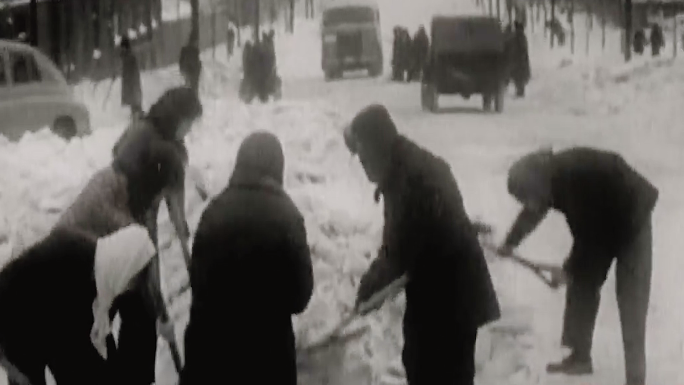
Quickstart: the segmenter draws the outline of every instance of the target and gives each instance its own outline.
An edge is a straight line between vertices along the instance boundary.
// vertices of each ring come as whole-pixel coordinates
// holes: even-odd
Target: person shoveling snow
[[[376,199],[383,198],[385,220],[382,245],[376,258],[362,278],[357,295],[357,306],[370,298],[373,294],[404,274],[409,278],[406,287],[406,308],[403,325],[404,343],[402,358],[409,384],[438,383],[473,384],[475,375],[475,349],[479,327],[501,318],[500,308],[483,252],[475,231],[465,211],[459,188],[446,162],[414,144],[399,133],[386,108],[380,105],[371,105],[359,112],[345,130],[345,142],[352,153],[357,154],[369,180],[377,185]]]
[[[510,254],[540,223],[551,208],[564,213],[574,240],[572,251],[562,267],[568,279],[563,327],[562,344],[573,352],[561,362],[548,364],[547,372],[578,375],[593,373],[591,352],[594,327],[599,307],[600,291],[612,262],[616,259],[616,290],[625,350],[626,384],[631,385],[644,385],[646,378],[645,343],[646,319],[650,289],[652,254],[651,215],[659,196],[658,189],[626,163],[619,154],[588,148],[574,148],[556,153],[549,149],[543,149],[523,157],[510,168],[508,179],[508,191],[524,206],[499,250],[502,255]]]
[[[0,308],[4,309],[0,321],[0,364],[7,369],[11,384],[45,384],[45,371],[47,366],[58,384],[108,384],[127,383],[114,364],[118,352],[108,351],[106,339],[110,332],[110,309],[126,292],[139,286],[138,282],[146,280],[145,269],[150,263],[155,253],[154,245],[144,227],[133,224],[98,240],[76,229],[59,229],[24,251],[20,257],[8,263],[0,273]]]
[[[134,223],[146,226],[153,241],[157,246],[157,213],[162,199],[166,200],[172,222],[181,241],[186,260],[190,260],[187,245],[189,234],[184,208],[184,171],[187,155],[181,140],[202,112],[200,101],[191,89],[182,87],[167,91],[152,107],[146,116],[133,123],[114,147],[112,164],[96,173],[71,205],[61,216],[53,230],[74,228],[81,231],[96,239],[110,234]],[[129,374],[129,382],[154,383],[157,340],[157,316],[164,322],[168,322],[168,315],[161,295],[159,262],[157,256],[146,270],[150,282],[141,282],[139,289],[121,299],[118,308],[122,321],[122,329],[118,352],[120,371]],[[181,361],[174,340],[170,340],[176,369],[180,371]],[[150,302],[157,308],[152,311],[149,307]]]
[[[181,376],[180,385],[210,383],[228,373],[237,378],[255,378],[255,368],[261,368],[254,382],[268,384],[297,385],[295,338],[292,322],[292,316],[303,312],[312,297],[314,282],[312,262],[303,217],[283,188],[284,157],[280,142],[273,134],[258,131],[247,137],[239,148],[235,167],[226,189],[213,199],[202,214],[194,239],[190,275],[193,299],[190,309],[190,317],[185,336],[186,365]]]

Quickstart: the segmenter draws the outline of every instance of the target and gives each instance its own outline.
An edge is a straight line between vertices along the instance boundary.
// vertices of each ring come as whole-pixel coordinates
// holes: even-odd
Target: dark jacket
[[[447,163],[403,137],[398,137],[393,149],[391,172],[379,189],[383,196],[385,217],[382,248],[362,280],[358,295],[362,301],[404,273],[408,273],[409,282],[406,288],[407,305],[404,320],[405,351],[417,345],[419,339],[421,346],[430,346],[453,335],[455,324],[460,328],[472,330],[499,318],[500,310],[497,298],[479,241],[465,210],[459,189]],[[431,347],[420,351],[429,356]]]
[[[174,140],[167,138],[147,119],[142,119],[132,124],[114,146],[112,167],[118,172],[126,176],[127,186],[128,206],[132,214],[138,223],[144,224],[144,215],[159,198],[164,189],[169,188],[184,195],[185,167],[188,158],[187,151],[182,141]]]
[[[96,246],[95,241],[74,232],[59,231],[51,234],[25,251],[16,259],[6,264],[0,273],[0,307],[3,315],[0,319],[0,348],[10,362],[34,384],[45,383],[45,367],[49,366],[57,384],[107,384],[110,378],[106,364],[91,343],[90,334],[93,323],[92,304],[96,294],[96,289],[93,271]]]
[[[659,196],[659,192],[651,183],[629,166],[621,156],[612,152],[580,147],[558,152],[551,159],[551,207],[564,214],[574,240],[573,251],[565,266],[569,273],[585,273],[596,269],[601,274],[609,268],[612,260],[624,249],[650,219],[651,215]],[[517,245],[524,236],[525,229],[534,228],[528,222],[542,221],[543,216],[538,217],[521,215],[513,226],[507,243]]]
[[[179,66],[181,73],[195,75],[201,73],[202,64],[200,58],[200,52],[198,48],[192,45],[185,45],[181,50],[179,61]]]
[[[229,374],[230,378],[258,378],[260,383],[297,385],[295,341],[291,316],[303,312],[313,293],[313,272],[303,219],[294,204],[277,183],[256,177],[234,178],[228,187],[210,203],[202,215],[194,240],[190,275],[193,297],[190,313],[190,319],[185,336],[185,365],[181,378],[181,385],[199,384],[215,382]],[[253,371],[256,366],[263,369],[258,374]]]
[[[658,190],[647,180],[626,163],[620,155],[610,152],[584,148],[576,148],[555,154],[553,164],[555,169],[552,182],[553,208],[564,214],[575,242],[608,253],[606,257],[612,259],[619,250],[629,243],[650,217],[659,196]]]

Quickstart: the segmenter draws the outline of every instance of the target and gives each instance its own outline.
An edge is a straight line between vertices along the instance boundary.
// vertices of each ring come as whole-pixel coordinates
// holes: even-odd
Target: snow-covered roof
[[[323,5],[323,9],[331,9],[344,7],[357,6],[366,6],[374,8],[378,8],[378,4],[376,0],[327,0]]]

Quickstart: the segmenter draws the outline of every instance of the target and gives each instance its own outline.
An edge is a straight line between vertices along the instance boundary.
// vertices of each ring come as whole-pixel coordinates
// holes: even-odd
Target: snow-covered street
[[[557,148],[585,145],[618,151],[661,190],[654,216],[654,265],[647,338],[648,384],[673,385],[684,383],[684,299],[681,294],[684,265],[684,199],[680,193],[684,187],[684,108],[684,62],[675,59],[642,57],[624,65],[617,47],[619,32],[608,30],[606,51],[601,50],[599,28],[590,33],[592,44],[589,54],[585,53],[583,22],[577,22],[577,49],[573,56],[568,47],[550,50],[539,23],[528,35],[533,77],[525,99],[515,99],[509,90],[503,114],[482,114],[480,98],[441,97],[442,112],[433,114],[420,110],[420,83],[402,84],[388,81],[388,67],[381,78],[354,77],[325,83],[320,66],[320,41],[317,23],[301,20],[294,36],[277,36],[278,64],[283,80],[283,101],[246,106],[237,99],[240,54],[228,62],[207,60],[202,89],[204,115],[187,138],[191,165],[207,182],[211,194],[217,194],[226,186],[239,144],[248,133],[261,128],[274,132],[282,140],[286,158],[286,188],[305,217],[310,245],[314,256],[315,294],[304,315],[295,318],[298,342],[302,347],[330,329],[351,308],[359,278],[377,249],[382,225],[382,207],[373,201],[373,190],[356,159],[350,156],[339,133],[355,112],[371,103],[382,103],[389,108],[401,132],[449,162],[461,189],[469,215],[491,223],[501,233],[511,224],[519,207],[506,191],[506,172],[512,161],[525,152],[547,144]],[[503,321],[482,331],[478,345],[478,384],[623,385],[624,364],[613,273],[606,282],[594,340],[594,375],[574,378],[546,375],[545,364],[562,356],[559,346],[564,290],[552,292],[521,268],[491,256],[490,266],[504,312]],[[26,136],[15,144],[0,138],[0,264],[45,234],[95,171],[109,163],[111,147],[123,130],[128,116],[115,106],[120,98],[116,86],[107,105],[102,102],[108,85],[81,84],[75,88],[90,107],[96,127],[93,135],[67,143],[45,130]],[[302,384],[401,384],[400,360],[402,303],[400,298],[368,318],[372,330],[346,348],[306,359],[310,365],[300,375]],[[391,53],[391,27],[401,23],[414,31],[418,24],[428,25],[430,16],[446,8],[457,13],[482,13],[471,0],[450,1],[438,0],[381,0],[386,68]],[[161,240],[164,282],[181,347],[191,294],[173,295],[188,278],[177,242],[164,210]],[[531,259],[561,263],[569,251],[571,240],[563,218],[553,213],[519,251]],[[176,68],[144,74],[145,108],[168,87],[181,82]],[[172,385],[177,377],[166,345],[159,340],[158,385]],[[186,207],[192,232],[206,203],[196,195],[188,194]],[[218,47],[218,57],[224,58],[225,47]]]

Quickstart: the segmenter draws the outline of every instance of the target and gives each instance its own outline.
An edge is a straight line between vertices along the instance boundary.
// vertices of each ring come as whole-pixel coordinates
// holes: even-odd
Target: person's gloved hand
[[[377,310],[382,306],[382,302],[377,303],[370,307],[363,309],[359,308],[366,303],[377,291],[375,287],[375,283],[372,278],[367,272],[362,278],[357,293],[354,309],[359,312],[360,315],[365,315]]]
[[[502,257],[509,257],[513,254],[514,250],[510,245],[506,244],[503,244],[498,247],[496,251],[499,256]]]

